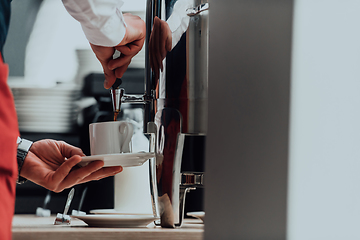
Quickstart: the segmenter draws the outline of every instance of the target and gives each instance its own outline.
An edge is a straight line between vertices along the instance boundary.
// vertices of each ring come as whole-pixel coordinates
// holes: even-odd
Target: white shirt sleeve
[[[80,22],[83,30],[89,42],[95,45],[106,46],[110,47],[118,45],[122,40],[126,32],[126,25],[121,11],[121,7],[123,4],[123,0],[62,0],[63,4],[70,15]]]
[[[187,9],[193,7],[193,1],[191,0],[178,0],[173,7],[173,8],[171,16],[167,19],[167,22],[172,33],[172,49],[175,47],[180,40],[182,36],[187,30],[190,22],[190,18],[187,14]]]

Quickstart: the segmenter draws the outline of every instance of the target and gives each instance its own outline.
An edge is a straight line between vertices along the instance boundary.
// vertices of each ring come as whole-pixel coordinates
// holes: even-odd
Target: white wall
[[[296,0],[294,11],[294,32],[292,59],[290,141],[289,184],[288,239],[292,240],[349,239],[360,239],[360,104],[360,0]]]

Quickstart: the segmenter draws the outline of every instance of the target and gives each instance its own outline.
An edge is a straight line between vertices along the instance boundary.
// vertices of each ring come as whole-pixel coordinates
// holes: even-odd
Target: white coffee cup
[[[149,164],[147,160],[142,166],[124,168],[122,172],[114,176],[114,212],[124,214],[152,214],[152,210],[149,177]],[[148,140],[138,128],[134,129],[134,125],[132,123],[125,121],[116,121],[110,122],[94,123],[89,125],[91,155],[97,155],[123,153],[132,152],[132,150],[136,152],[145,151],[148,149]],[[102,209],[96,211],[103,214],[108,213],[109,209],[101,210]],[[133,136],[135,145],[133,149],[132,142]]]
[[[89,128],[90,144],[91,155],[115,154],[118,153],[127,153],[132,152],[132,146],[131,141],[133,134],[133,126],[131,123],[124,121],[112,121],[110,122],[106,122],[94,123],[90,124]]]

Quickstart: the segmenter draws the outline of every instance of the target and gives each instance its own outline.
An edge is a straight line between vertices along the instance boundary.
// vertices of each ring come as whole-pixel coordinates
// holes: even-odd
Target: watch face
[[[19,136],[17,139],[17,144],[19,144],[21,142],[21,138]]]
[[[19,144],[18,145],[17,149],[20,150],[25,151],[23,152],[28,152],[33,142],[25,139],[21,139]]]

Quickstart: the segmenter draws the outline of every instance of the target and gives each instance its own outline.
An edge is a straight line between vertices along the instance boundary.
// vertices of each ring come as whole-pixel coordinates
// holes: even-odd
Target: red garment
[[[11,240],[11,227],[15,204],[15,196],[17,173],[16,153],[17,149],[16,141],[19,134],[16,111],[12,94],[7,84],[8,70],[8,66],[4,64],[0,54],[0,240]]]

